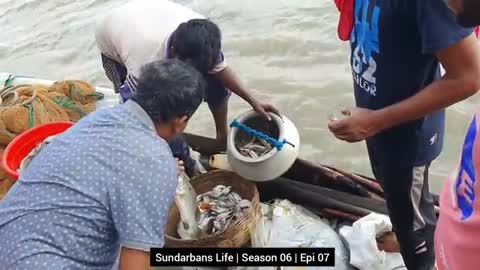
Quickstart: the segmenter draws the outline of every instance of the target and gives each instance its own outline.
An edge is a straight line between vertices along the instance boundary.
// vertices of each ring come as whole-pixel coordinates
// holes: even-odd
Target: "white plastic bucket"
[[[294,124],[288,118],[283,115],[279,116],[270,112],[272,121],[270,122],[254,111],[249,111],[236,118],[237,122],[261,132],[275,139],[279,142],[280,149],[274,146],[269,152],[262,156],[258,157],[253,157],[244,156],[239,150],[236,145],[241,138],[239,137],[252,136],[239,127],[232,127],[229,132],[227,142],[227,155],[228,161],[233,171],[248,180],[261,182],[272,180],[279,177],[287,171],[292,166],[299,154],[300,140],[298,131]]]

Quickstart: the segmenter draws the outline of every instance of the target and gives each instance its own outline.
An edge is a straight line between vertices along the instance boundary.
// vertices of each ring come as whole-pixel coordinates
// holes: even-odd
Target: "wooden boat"
[[[322,216],[340,218],[345,220],[354,221],[372,212],[388,214],[384,198],[383,190],[380,185],[375,179],[329,166],[318,164],[298,158],[289,170],[280,178],[269,182],[257,183],[262,201],[268,201],[275,198],[285,198],[302,205]],[[209,160],[211,156],[226,151],[226,146],[219,144],[215,139],[185,132],[184,136],[187,142],[193,149],[202,155],[202,163],[207,169],[214,169],[209,167]],[[438,205],[438,196],[433,197]]]

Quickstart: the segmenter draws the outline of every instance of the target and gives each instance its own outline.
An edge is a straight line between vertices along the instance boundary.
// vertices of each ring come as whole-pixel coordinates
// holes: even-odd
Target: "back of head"
[[[193,19],[181,24],[176,30],[172,38],[173,50],[176,57],[181,60],[189,63],[202,73],[204,74],[214,68],[216,64],[221,51],[221,31],[215,23],[205,19]]]
[[[149,63],[143,66],[139,77],[137,80],[137,90],[131,99],[141,106],[155,123],[165,123],[176,118],[185,117],[183,116],[191,117],[201,103],[204,97],[205,82],[202,75],[191,66],[178,60],[171,59],[169,60],[162,60]]]
[[[457,17],[460,24],[465,27],[474,27],[480,25],[480,1],[478,0],[463,0],[463,6],[462,10],[458,13],[458,17]]]

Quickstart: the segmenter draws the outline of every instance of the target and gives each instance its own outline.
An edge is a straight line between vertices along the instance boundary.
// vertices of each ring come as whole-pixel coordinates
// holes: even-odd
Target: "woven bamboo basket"
[[[177,226],[180,220],[180,215],[177,207],[174,202],[170,210],[165,232],[165,247],[170,247],[174,248],[187,247],[243,247],[250,241],[250,234],[255,227],[261,217],[259,195],[255,184],[244,179],[235,173],[221,170],[216,170],[198,176],[191,179],[191,183],[197,194],[200,194],[212,190],[215,186],[220,185],[231,186],[233,191],[237,192],[242,198],[247,199],[251,201],[251,206],[244,215],[236,220],[224,230],[195,240],[184,240],[179,237],[177,231]]]

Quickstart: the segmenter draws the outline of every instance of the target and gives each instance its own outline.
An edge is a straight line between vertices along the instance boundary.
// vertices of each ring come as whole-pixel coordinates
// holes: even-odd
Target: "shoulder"
[[[427,1],[416,1],[417,5],[417,23],[422,42],[423,51],[429,53],[433,53],[439,50],[444,49],[455,44],[468,36],[473,32],[473,28],[466,28],[459,25],[457,21],[456,16],[453,11],[450,10],[444,1],[440,0],[431,0]]]
[[[126,177],[126,179],[122,179],[121,182],[127,180],[130,182],[132,181],[136,183],[149,183],[152,185],[162,185],[168,183],[173,183],[176,181],[177,171],[177,165],[168,145],[165,141],[159,140],[151,140],[153,139],[143,135],[134,140],[131,140],[129,146],[122,150],[123,154],[117,155],[115,159],[122,164],[119,176],[122,178]]]

